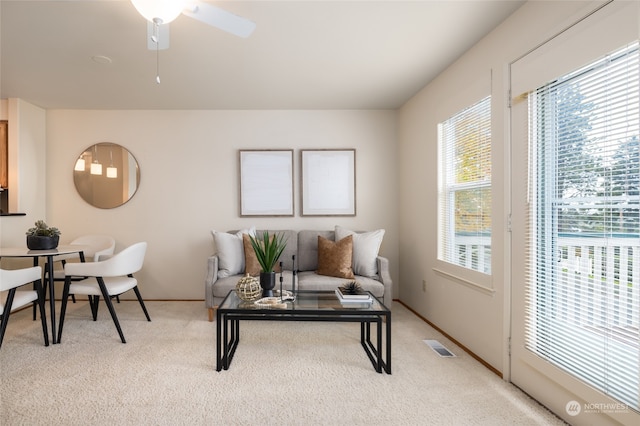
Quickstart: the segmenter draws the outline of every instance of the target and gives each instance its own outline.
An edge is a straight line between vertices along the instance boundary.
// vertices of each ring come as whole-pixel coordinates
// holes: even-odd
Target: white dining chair
[[[71,241],[69,245],[82,245],[86,247],[83,252],[85,262],[97,261],[102,258],[112,255],[115,250],[116,242],[113,237],[106,235],[83,235]],[[79,260],[79,254],[73,254],[56,256],[54,264],[54,271],[53,276],[55,282],[64,282],[65,277],[64,266],[69,260]],[[44,291],[46,295],[48,281],[45,267]],[[72,294],[73,300],[75,304],[75,298]],[[81,279],[77,277],[75,280]]]
[[[139,281],[132,275],[142,268],[147,247],[147,242],[139,242],[128,247],[105,260],[100,260],[96,262],[76,263],[66,263],[64,269],[66,278],[63,292],[58,335],[58,343],[61,339],[69,294],[84,295],[89,296],[89,301],[94,322],[97,318],[99,301],[101,296],[105,301],[122,342],[126,344],[111,298],[130,290],[134,291],[148,321],[151,321],[137,285]],[[81,281],[72,281],[77,277],[82,277]]]
[[[6,297],[0,297],[0,314],[1,318],[0,327],[0,347],[1,347],[10,315],[12,310],[20,308],[33,302],[37,303],[40,309],[40,313],[44,337],[45,346],[49,346],[49,340],[44,305],[44,294],[41,281],[42,275],[42,268],[38,266],[14,270],[8,270],[0,269],[0,292],[6,292]],[[28,290],[17,290],[17,288],[34,283],[34,289]]]
[[[116,241],[113,237],[106,235],[83,235],[71,241],[68,245],[80,245],[85,246],[83,253],[85,262],[95,261],[113,254],[115,250]],[[55,256],[54,263],[53,282],[64,282],[65,277],[64,270],[64,265],[69,261],[76,261],[81,259],[78,253],[74,253]],[[48,265],[45,264],[43,286],[43,291],[46,299],[49,281],[48,276]],[[34,304],[33,313],[33,319],[36,320],[36,308]],[[75,295],[71,295],[74,304],[76,302]],[[82,279],[80,276],[73,279],[78,280]]]

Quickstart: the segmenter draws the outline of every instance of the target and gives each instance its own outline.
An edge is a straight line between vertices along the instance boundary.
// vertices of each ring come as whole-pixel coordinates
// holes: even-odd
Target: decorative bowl
[[[53,249],[57,247],[59,243],[59,236],[40,236],[28,235],[26,238],[27,247],[31,250],[48,250]]]

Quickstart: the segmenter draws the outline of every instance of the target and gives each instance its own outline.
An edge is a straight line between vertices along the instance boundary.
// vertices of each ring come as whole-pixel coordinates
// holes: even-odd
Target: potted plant
[[[263,289],[263,297],[268,297],[273,296],[273,289],[275,286],[275,274],[274,269],[278,260],[286,246],[286,241],[283,234],[276,234],[270,236],[265,230],[261,238],[249,235],[251,243],[256,255],[257,260],[261,267],[260,280],[260,284]]]
[[[59,229],[55,227],[50,227],[42,220],[35,221],[35,227],[29,228],[26,233],[27,237],[27,247],[31,250],[45,250],[57,248],[59,241],[59,237],[61,233]]]

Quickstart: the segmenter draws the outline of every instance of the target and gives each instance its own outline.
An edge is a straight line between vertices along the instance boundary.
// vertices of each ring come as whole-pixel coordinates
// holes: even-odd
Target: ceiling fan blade
[[[147,21],[147,46],[149,50],[164,50],[169,48],[169,36],[170,38],[169,24],[158,25],[158,30],[157,34],[154,34],[154,25],[156,25],[152,22]],[[153,40],[154,35],[157,36],[158,46]]]
[[[202,2],[198,2],[188,6],[182,13],[183,14],[212,26],[216,27],[224,31],[243,38],[250,37],[256,26],[255,22],[239,16],[215,6]]]

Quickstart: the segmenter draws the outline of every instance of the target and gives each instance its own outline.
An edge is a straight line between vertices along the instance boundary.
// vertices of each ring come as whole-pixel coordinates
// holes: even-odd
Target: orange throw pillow
[[[245,274],[249,274],[252,276],[258,276],[261,271],[261,267],[257,259],[255,252],[251,243],[249,235],[243,233],[243,242],[245,258]]]
[[[342,278],[354,278],[352,266],[353,240],[353,236],[350,235],[336,242],[327,239],[318,235],[318,265],[317,274]]]

